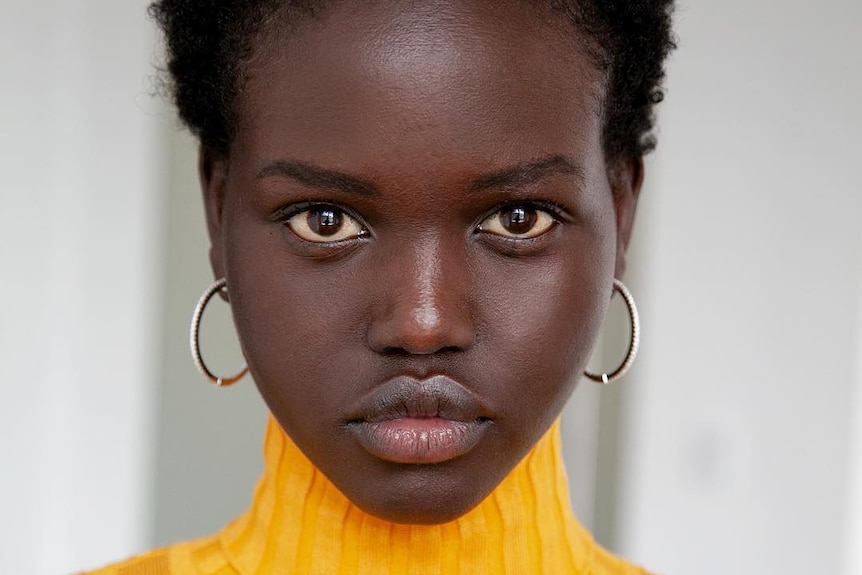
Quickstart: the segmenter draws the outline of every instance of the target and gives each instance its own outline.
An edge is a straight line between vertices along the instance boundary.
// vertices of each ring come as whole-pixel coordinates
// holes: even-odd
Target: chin
[[[442,500],[438,498],[421,498],[417,500],[393,500],[377,502],[373,502],[367,507],[361,504],[356,504],[365,512],[382,520],[398,524],[419,525],[435,525],[447,523],[458,519],[473,509],[481,502],[482,498],[475,501],[462,501]]]
[[[495,482],[478,482],[476,477],[472,476],[459,480],[458,475],[444,466],[408,466],[416,468],[403,470],[396,477],[370,483],[378,486],[373,492],[365,494],[352,494],[348,496],[358,507],[367,513],[386,521],[402,524],[431,525],[447,523],[455,520],[468,513],[482,502],[493,489]]]

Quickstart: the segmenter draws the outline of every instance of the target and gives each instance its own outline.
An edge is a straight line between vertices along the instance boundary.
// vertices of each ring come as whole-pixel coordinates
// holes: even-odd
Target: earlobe
[[[227,171],[226,162],[223,157],[212,150],[202,145],[199,149],[198,169],[208,233],[210,240],[209,258],[215,279],[223,278],[225,274],[222,253],[221,230]]]
[[[615,272],[615,277],[619,279],[623,276],[626,268],[626,255],[632,234],[637,204],[644,177],[644,163],[642,157],[623,159],[612,172],[611,183],[615,207],[617,230],[617,242]]]

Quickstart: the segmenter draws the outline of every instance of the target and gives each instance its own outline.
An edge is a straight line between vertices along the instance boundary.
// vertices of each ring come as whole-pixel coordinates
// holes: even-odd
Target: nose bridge
[[[465,349],[471,345],[475,336],[468,301],[466,271],[462,254],[457,248],[451,249],[438,237],[401,242],[387,268],[390,273],[383,281],[386,285],[384,302],[379,313],[374,317],[369,334],[370,345],[379,351],[398,350],[413,354],[429,354],[445,349]]]
[[[440,307],[445,304],[443,300],[445,296],[440,293],[443,262],[440,241],[428,241],[419,243],[414,256],[415,291],[415,307],[411,312],[413,316],[413,320],[419,328],[430,330],[439,329],[442,322]]]

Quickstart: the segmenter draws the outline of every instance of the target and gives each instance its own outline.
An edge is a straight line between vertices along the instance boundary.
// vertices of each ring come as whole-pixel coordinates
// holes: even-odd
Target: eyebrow
[[[585,181],[584,169],[574,161],[563,155],[553,155],[534,161],[499,170],[476,178],[469,186],[470,192],[478,192],[493,189],[515,189],[527,186],[555,174],[568,174],[576,176],[581,182]],[[353,192],[362,195],[377,195],[377,190],[375,186],[362,178],[342,172],[322,168],[309,163],[295,160],[278,159],[266,163],[256,178],[261,179],[272,177],[289,177],[309,187],[326,190]]]
[[[581,183],[585,183],[585,171],[581,166],[571,159],[563,155],[553,155],[534,161],[503,169],[480,177],[471,184],[470,191],[484,191],[490,189],[515,189],[527,186],[555,174],[565,174],[574,175]]]
[[[291,178],[309,187],[327,190],[356,192],[361,195],[375,195],[377,191],[374,185],[356,176],[337,171],[321,168],[312,164],[294,160],[285,160],[281,159],[269,162],[262,168],[257,177],[259,179],[276,176]]]

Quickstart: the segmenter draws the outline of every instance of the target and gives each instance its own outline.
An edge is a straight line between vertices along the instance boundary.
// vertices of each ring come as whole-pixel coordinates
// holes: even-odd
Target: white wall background
[[[658,153],[650,161],[630,277],[644,319],[643,354],[631,376],[609,391],[586,388],[575,395],[570,456],[599,458],[572,470],[578,505],[601,539],[665,575],[862,574],[862,424],[862,281],[862,187],[856,166],[862,154],[862,43],[856,30],[862,22],[862,2],[686,1],[678,9],[679,50],[671,61]],[[0,0],[0,365],[2,369],[0,420],[0,574],[49,575],[94,566],[151,545],[212,530],[246,503],[258,463],[261,410],[247,381],[239,390],[209,390],[185,362],[185,325],[193,302],[208,280],[202,227],[186,218],[197,217],[192,145],[147,95],[153,60],[153,28],[144,16],[146,1]],[[233,345],[220,327],[209,346]],[[228,467],[240,467],[236,475],[213,474]]]
[[[158,367],[153,345],[160,273],[157,257],[160,245],[158,128],[146,110],[153,107],[146,94],[153,49],[153,28],[143,17],[145,1],[0,1],[0,328],[0,574],[58,574],[127,554],[148,544],[153,428],[154,379]]]
[[[862,193],[858,166],[862,152],[862,42],[859,35],[862,2],[828,1],[684,1],[680,7],[677,27],[680,47],[669,68],[668,98],[661,115],[661,140],[641,213],[637,278],[644,310],[644,353],[627,406],[619,524],[620,548],[663,574],[862,574],[860,563],[842,565],[842,556],[862,546],[862,531],[843,531],[848,495],[860,487],[847,481],[848,461],[860,466],[860,449],[848,459],[850,422],[862,416],[859,345],[862,284]]]
[[[862,410],[862,293],[858,293],[856,351],[856,373],[853,390],[849,442],[848,473],[846,477],[848,485],[844,516],[842,542],[844,546],[842,556],[843,572],[847,575],[862,573],[862,419],[859,415]],[[860,253],[857,266],[862,276],[862,253]],[[862,284],[862,277],[858,281]]]

